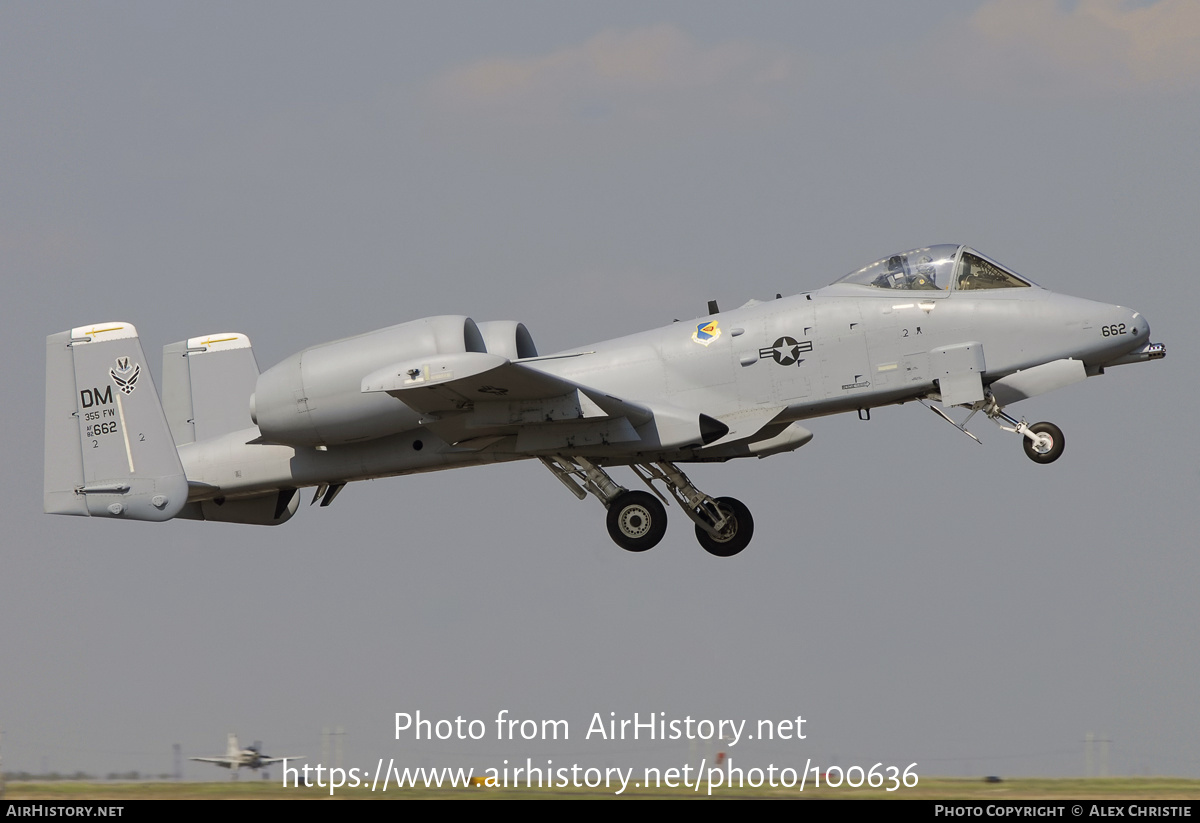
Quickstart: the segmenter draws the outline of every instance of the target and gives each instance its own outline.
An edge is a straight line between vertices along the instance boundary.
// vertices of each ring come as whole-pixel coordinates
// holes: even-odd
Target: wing
[[[225,757],[190,757],[189,760],[200,762],[214,763],[218,765],[229,766],[235,765],[240,761]]]
[[[613,449],[624,451],[669,450],[702,447],[728,435],[730,427],[709,415],[660,403],[632,402],[494,354],[467,352],[441,355],[395,364],[372,373],[362,380],[362,392],[384,392],[402,401],[422,415],[421,424],[460,448],[484,448],[512,436],[516,438],[506,449],[524,454],[549,454],[564,450]]]

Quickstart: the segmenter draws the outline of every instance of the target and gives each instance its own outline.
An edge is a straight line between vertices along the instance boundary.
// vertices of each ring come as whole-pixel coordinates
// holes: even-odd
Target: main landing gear
[[[620,547],[633,552],[647,551],[661,541],[667,527],[666,499],[652,483],[660,480],[695,525],[697,539],[705,550],[716,556],[727,557],[738,554],[748,545],[753,535],[753,519],[748,508],[738,500],[729,497],[713,498],[695,487],[683,472],[668,461],[630,465],[653,492],[631,491],[617,484],[602,468],[582,457],[557,456],[540,458],[543,463],[580,500],[590,493],[602,502],[608,510],[607,523],[610,536]]]
[[[667,522],[665,506],[652,494],[640,491],[624,491],[612,500],[608,505],[607,524],[610,535],[617,544],[628,551],[637,552],[645,551],[656,545],[665,534]]]
[[[1022,435],[1024,451],[1029,458],[1038,464],[1048,464],[1057,460],[1063,453],[1065,446],[1065,438],[1061,429],[1053,423],[1039,422],[1031,425],[1026,423],[1023,419],[1019,421],[1006,413],[989,390],[983,400],[975,403],[970,414],[961,425],[952,420],[947,414],[936,407],[925,403],[929,408],[978,442],[978,438],[966,430],[965,426],[976,413],[981,411],[991,420],[1004,430]]]

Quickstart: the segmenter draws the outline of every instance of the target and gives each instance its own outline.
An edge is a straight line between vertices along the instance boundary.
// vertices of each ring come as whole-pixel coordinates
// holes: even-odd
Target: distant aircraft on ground
[[[210,763],[223,768],[234,770],[235,778],[239,769],[244,767],[253,770],[264,770],[264,777],[266,766],[287,760],[300,760],[303,756],[275,757],[270,757],[263,755],[261,742],[256,742],[247,748],[240,748],[236,734],[230,733],[227,739],[227,751],[223,757],[191,757],[193,761]]]
[[[630,552],[657,545],[667,526],[661,483],[695,525],[697,541],[714,556],[734,556],[750,543],[754,523],[748,507],[733,497],[714,497],[697,488],[677,465],[768,456],[797,449],[814,436],[799,421],[849,411],[869,420],[871,408],[919,400],[960,429],[978,412],[1019,438],[1032,461],[1051,464],[1063,453],[1063,432],[1051,423],[1028,424],[1005,411],[1009,404],[1104,373],[1107,367],[1163,358],[1166,347],[1151,342],[1147,319],[1130,309],[1052,293],[964,245],[936,245],[890,255],[817,290],[719,312],[714,302],[702,318],[545,356],[539,354],[525,325],[512,321],[476,322],[465,316],[430,317],[305,349],[260,374],[246,335],[230,333],[194,338],[165,346],[161,406],[134,327],[124,322],[81,326],[48,337],[44,509],[51,513],[159,521],[176,517],[248,524],[279,524],[294,515],[302,487],[316,487],[312,502],[326,506],[352,481],[535,457],[579,499],[591,494],[605,506],[611,539]],[[609,475],[609,469],[627,465],[654,493],[628,490]],[[937,406],[970,410],[962,425]]]

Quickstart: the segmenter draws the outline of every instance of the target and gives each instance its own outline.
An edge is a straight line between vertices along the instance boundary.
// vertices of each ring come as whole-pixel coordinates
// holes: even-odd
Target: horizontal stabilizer
[[[245,498],[226,499],[221,497],[189,503],[177,517],[188,519],[254,525],[279,525],[289,520],[296,513],[300,500],[299,491],[294,488],[285,488],[277,491]]]

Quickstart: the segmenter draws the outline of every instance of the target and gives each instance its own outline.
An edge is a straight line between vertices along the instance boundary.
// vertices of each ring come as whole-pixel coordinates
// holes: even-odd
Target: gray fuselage
[[[936,392],[944,372],[943,356],[970,343],[983,385],[1018,371],[1063,358],[1081,360],[1089,376],[1149,341],[1149,324],[1131,309],[1057,294],[1035,287],[977,291],[893,290],[839,282],[817,291],[764,302],[552,355],[520,361],[525,365],[621,399],[688,408],[725,422],[757,413],[778,423],[914,400]],[[259,494],[270,490],[397,475],[536,456],[515,450],[513,438],[501,438],[486,447],[462,448],[431,433],[417,414],[397,400],[381,395],[380,400],[395,404],[399,432],[360,442],[311,447],[253,442],[260,433],[254,428],[179,447],[194,500]],[[580,451],[608,464],[634,463],[648,456],[615,446],[604,446]],[[703,449],[690,454],[670,453],[669,460],[704,459]]]

